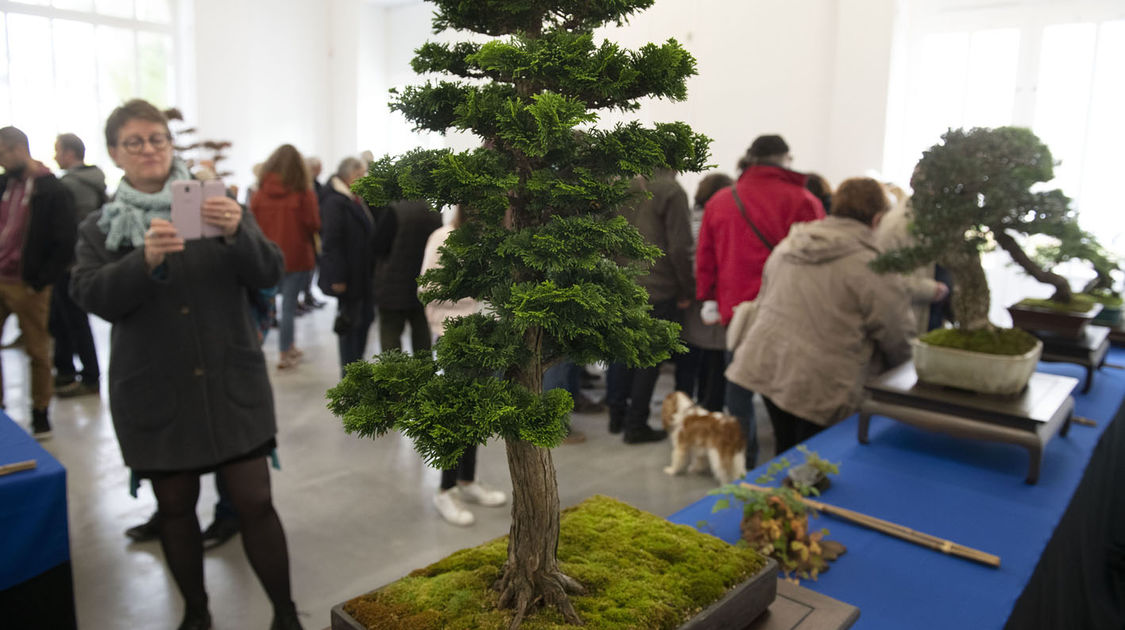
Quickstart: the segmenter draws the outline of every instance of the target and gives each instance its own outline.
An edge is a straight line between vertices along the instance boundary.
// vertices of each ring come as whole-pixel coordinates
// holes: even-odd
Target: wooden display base
[[[1115,327],[1111,328],[1110,327],[1109,338],[1111,344],[1118,347],[1125,346],[1125,324],[1121,324]]]
[[[908,362],[884,374],[867,385],[869,396],[860,406],[858,440],[866,445],[871,415],[881,415],[906,424],[959,437],[1014,444],[1026,448],[1029,453],[1029,467],[1026,483],[1033,484],[1037,482],[1042,461],[1043,446],[1057,433],[1066,436],[1075,406],[1071,394],[1078,382],[1076,378],[1040,373],[1033,374],[1026,388],[1019,394],[1012,396],[989,395],[930,385],[918,382],[913,363]]]
[[[1041,361],[1078,364],[1086,369],[1086,379],[1081,393],[1087,393],[1091,388],[1096,371],[1104,364],[1109,350],[1111,329],[1103,326],[1088,325],[1081,337],[1075,339],[1053,335],[1048,333],[1031,331],[1044,343]]]

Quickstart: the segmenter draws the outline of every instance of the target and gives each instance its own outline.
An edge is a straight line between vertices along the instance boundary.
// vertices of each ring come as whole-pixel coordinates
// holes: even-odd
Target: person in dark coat
[[[422,201],[396,201],[389,208],[376,238],[376,250],[379,257],[376,268],[376,302],[378,306],[380,339],[382,351],[401,348],[401,336],[406,324],[410,325],[413,352],[431,349],[431,334],[423,307],[418,297],[417,279],[420,274],[427,240],[431,234],[442,226],[441,216]]]
[[[324,293],[337,298],[338,308],[334,329],[338,339],[341,368],[364,357],[369,331],[375,315],[375,300],[373,282],[375,263],[374,243],[377,217],[350,189],[351,184],[366,170],[364,164],[356,158],[348,157],[341,162],[335,175],[330,179],[320,203],[322,252],[318,285]]]
[[[218,472],[237,510],[246,555],[275,608],[273,629],[301,628],[291,596],[287,547],[282,525],[272,503],[266,458],[275,446],[276,426],[271,385],[251,317],[247,291],[278,285],[284,268],[281,251],[262,234],[253,218],[229,197],[209,198],[202,203],[201,220],[222,230],[222,236],[184,240],[170,220],[172,182],[191,178],[185,164],[173,158],[171,135],[162,112],[143,100],[131,100],[113,111],[105,124],[109,155],[125,173],[113,200],[89,216],[80,227],[70,292],[80,306],[112,323],[109,375],[112,418],[124,459],[137,477],[150,479],[157,499],[163,553],[186,605],[181,630],[206,630],[212,626],[203,579],[203,545],[196,509],[202,472]]]

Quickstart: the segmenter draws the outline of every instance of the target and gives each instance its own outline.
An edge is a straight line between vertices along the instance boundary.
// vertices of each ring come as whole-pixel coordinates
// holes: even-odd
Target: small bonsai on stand
[[[468,220],[451,234],[441,251],[440,266],[421,277],[424,301],[473,297],[488,305],[487,312],[449,321],[432,357],[393,352],[349,365],[341,383],[329,392],[330,407],[350,432],[374,437],[396,429],[412,440],[425,460],[442,468],[454,465],[466,447],[499,435],[505,440],[513,485],[512,518],[507,558],[496,584],[500,607],[514,609],[513,628],[537,605],[556,607],[569,623],[581,622],[568,598],[583,587],[558,568],[559,498],[551,450],[565,437],[572,400],[564,390],[542,391],[543,372],[564,359],[583,364],[607,360],[648,367],[666,359],[678,345],[678,325],[651,318],[647,294],[634,283],[642,262],[659,255],[616,211],[630,199],[630,178],[661,168],[694,172],[704,168],[709,140],[679,122],[647,128],[635,122],[604,130],[593,128],[599,109],[636,110],[639,97],[685,98],[687,78],[695,73],[695,60],[674,40],[628,52],[611,42],[595,43],[592,31],[652,5],[654,0],[575,2],[567,0],[436,0],[435,30],[456,29],[494,37],[485,43],[427,44],[418,49],[412,65],[418,73],[443,73],[454,78],[406,88],[391,105],[423,130],[442,132],[452,128],[474,132],[485,144],[473,151],[416,150],[399,158],[376,160],[353,188],[375,207],[400,199],[425,199],[435,207],[460,204]]]

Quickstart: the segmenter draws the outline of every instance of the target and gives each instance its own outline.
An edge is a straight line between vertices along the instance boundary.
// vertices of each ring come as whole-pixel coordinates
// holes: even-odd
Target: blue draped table
[[[0,625],[14,623],[13,627],[74,627],[73,589],[71,580],[66,495],[66,474],[62,465],[4,413],[0,411],[0,465],[32,460],[38,462],[35,469],[0,476],[0,609],[4,610]]]
[[[801,581],[802,586],[861,608],[857,629],[1002,629],[1081,479],[1098,440],[1125,398],[1125,370],[1102,368],[1089,394],[1075,394],[1077,414],[1097,421],[1097,428],[1073,424],[1067,437],[1057,436],[1046,445],[1041,476],[1037,485],[1024,484],[1028,452],[1017,446],[965,440],[928,432],[876,416],[872,420],[869,446],[857,442],[857,416],[851,417],[811,438],[806,445],[828,460],[840,463],[840,474],[821,500],[1001,556],[1001,568],[995,569],[952,557],[822,514],[810,526],[829,529],[829,538],[843,543],[848,549],[818,581]],[[717,497],[708,496],[668,517],[670,521],[693,526],[732,543],[739,539],[740,507],[711,513]],[[1040,364],[1040,371],[1082,377],[1082,367],[1066,364]],[[1108,358],[1109,363],[1125,364],[1125,350],[1114,348]],[[793,465],[804,460],[798,452],[783,453]],[[768,461],[747,475],[752,481],[766,470]]]

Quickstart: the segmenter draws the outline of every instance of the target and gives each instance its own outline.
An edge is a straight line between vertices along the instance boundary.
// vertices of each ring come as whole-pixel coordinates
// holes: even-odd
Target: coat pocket
[[[259,348],[227,346],[224,361],[224,381],[226,394],[231,401],[243,407],[256,407],[271,402],[272,396],[264,355]]]
[[[133,372],[115,382],[111,382],[110,391],[111,409],[117,421],[136,427],[140,430],[160,429],[166,426],[174,417],[178,408],[176,389],[170,379],[147,367]]]

